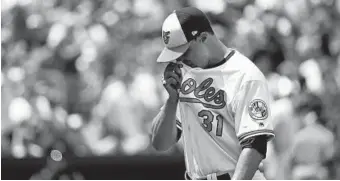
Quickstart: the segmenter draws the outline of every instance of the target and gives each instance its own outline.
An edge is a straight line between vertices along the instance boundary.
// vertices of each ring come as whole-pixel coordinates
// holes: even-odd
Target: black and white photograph
[[[340,180],[340,0],[1,0],[1,179],[8,180]]]

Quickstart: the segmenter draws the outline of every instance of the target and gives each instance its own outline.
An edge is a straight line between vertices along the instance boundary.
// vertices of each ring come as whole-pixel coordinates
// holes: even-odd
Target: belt
[[[210,174],[205,178],[195,179],[198,180],[231,180],[231,178],[229,174],[227,173],[217,176],[216,174]],[[189,173],[185,172],[185,179],[188,180],[192,180],[188,174]]]

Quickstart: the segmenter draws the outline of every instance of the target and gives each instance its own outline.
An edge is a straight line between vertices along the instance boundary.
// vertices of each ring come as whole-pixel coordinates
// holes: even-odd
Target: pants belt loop
[[[219,180],[217,178],[217,174],[215,173],[213,173],[212,176],[212,180]]]
[[[217,174],[216,173],[212,173],[212,174],[207,175],[207,180],[217,180]]]

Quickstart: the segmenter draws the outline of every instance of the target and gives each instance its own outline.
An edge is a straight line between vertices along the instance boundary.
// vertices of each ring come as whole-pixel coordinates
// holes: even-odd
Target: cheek
[[[208,52],[206,48],[202,46],[195,46],[193,51],[190,52],[187,57],[187,58],[192,61],[191,62],[198,66],[203,67],[205,66],[205,63],[209,56]]]
[[[204,59],[201,55],[201,53],[199,52],[195,52],[197,53],[193,53],[190,58],[191,61],[196,65],[201,66],[202,59]]]
[[[203,59],[207,59],[209,56],[209,54],[208,49],[204,46],[200,46],[199,51],[200,57],[205,58]]]
[[[207,61],[209,58],[209,54],[206,48],[205,47],[201,47],[198,53],[198,58],[200,61],[202,65],[202,66],[206,66],[205,64],[209,61]]]

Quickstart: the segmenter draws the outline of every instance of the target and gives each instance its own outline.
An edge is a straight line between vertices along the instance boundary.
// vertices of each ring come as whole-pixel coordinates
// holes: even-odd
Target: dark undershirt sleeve
[[[252,148],[258,151],[263,157],[263,159],[266,158],[267,146],[268,137],[265,135],[261,135],[257,136],[251,137],[247,139],[240,143],[242,148],[242,149],[247,148]]]
[[[182,130],[177,127],[177,142],[179,140],[182,134]]]

